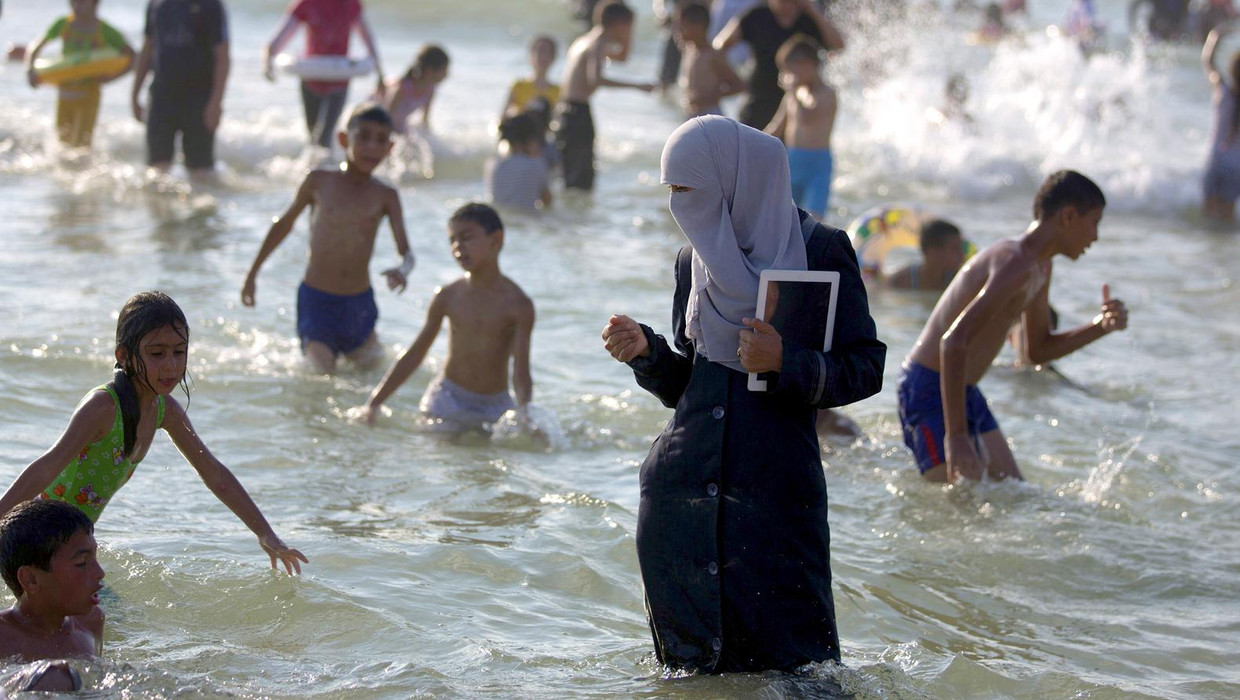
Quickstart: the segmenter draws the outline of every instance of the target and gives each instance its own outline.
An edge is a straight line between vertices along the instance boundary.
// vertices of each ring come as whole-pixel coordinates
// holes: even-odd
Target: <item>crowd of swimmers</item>
[[[809,0],[769,0],[757,3],[658,2],[669,32],[657,81],[619,81],[605,67],[629,57],[636,14],[621,0],[605,0],[590,7],[590,27],[567,46],[562,85],[551,79],[559,42],[540,34],[529,43],[530,75],[514,82],[499,113],[500,155],[486,166],[487,194],[498,207],[551,207],[553,177],[569,189],[590,190],[595,181],[593,94],[601,87],[648,92],[677,86],[685,119],[724,113],[725,99],[740,95],[739,121],[784,141],[796,204],[819,219],[828,213],[834,164],[830,147],[839,96],[823,78],[825,56],[845,48],[844,35],[826,13]],[[81,399],[61,439],[20,473],[0,500],[0,570],[17,603],[0,614],[0,655],[27,661],[100,654],[103,620],[97,599],[103,578],[93,534],[93,524],[148,451],[157,429],[165,430],[215,496],[254,533],[273,567],[297,573],[308,558],[280,539],[234,474],[208,450],[172,391],[185,383],[190,327],[178,304],[160,292],[143,292],[126,301],[117,319],[114,376]],[[1078,258],[1096,240],[1106,201],[1100,187],[1077,171],[1049,175],[1033,198],[1033,222],[1021,235],[995,243],[966,261],[962,231],[948,220],[928,219],[920,228],[921,261],[885,278],[891,287],[943,294],[903,364],[897,394],[903,437],[928,480],[1021,478],[1020,469],[977,384],[1010,336],[1030,363],[1044,364],[1127,327],[1127,308],[1103,286],[1097,317],[1065,331],[1057,328],[1047,299],[1054,257]],[[348,81],[305,81],[300,88],[309,142],[344,153],[340,167],[310,171],[267,233],[239,290],[244,306],[255,306],[261,266],[310,207],[309,256],[297,297],[296,335],[313,370],[331,373],[342,359],[372,368],[386,359],[375,331],[378,314],[368,270],[381,223],[388,220],[398,257],[382,272],[389,290],[402,293],[416,264],[397,190],[374,176],[402,132],[428,127],[436,88],[449,74],[448,52],[428,44],[399,78],[387,78],[359,0],[295,0],[263,54],[265,73],[301,25],[312,53],[347,56],[350,33],[359,33],[378,74],[371,95],[346,114]],[[382,419],[384,405],[423,363],[446,319],[449,330],[447,356],[419,406],[436,428],[455,433],[512,417],[525,431],[540,433],[529,413],[534,385],[529,364],[536,305],[500,268],[505,228],[496,207],[475,201],[458,208],[445,223],[447,244],[464,275],[434,292],[421,330],[353,414],[364,423]],[[148,165],[165,170],[175,161],[172,145],[180,133],[185,166],[192,171],[210,171],[229,69],[227,20],[221,0],[178,0],[150,0],[141,48],[136,51],[96,14],[98,0],[70,0],[72,15],[58,19],[27,54],[31,63],[56,39],[64,48],[108,46],[133,58],[133,113],[147,124]],[[1218,106],[1205,194],[1209,216],[1231,222],[1240,192],[1240,55],[1221,71],[1214,56],[1224,27],[1210,31],[1202,55]],[[65,146],[90,147],[102,84],[118,75],[60,87],[56,124]],[[32,690],[73,686],[72,668],[49,664],[27,679]],[[747,49],[751,66],[744,77],[732,58],[738,46]],[[1004,15],[988,11],[985,21],[1001,28]],[[1025,12],[1024,3],[1008,2],[1000,12]],[[151,77],[145,105],[140,91]]]

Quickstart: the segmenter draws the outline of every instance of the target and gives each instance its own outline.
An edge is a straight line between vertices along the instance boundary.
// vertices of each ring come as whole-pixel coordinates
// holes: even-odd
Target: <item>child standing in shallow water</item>
[[[710,12],[706,5],[696,1],[677,7],[674,21],[675,35],[681,48],[679,84],[683,108],[686,119],[707,114],[723,114],[720,102],[723,98],[740,93],[744,88],[743,83],[729,64],[725,55],[712,47],[709,38]]]
[[[449,56],[440,46],[427,45],[419,52],[413,64],[402,77],[387,84],[385,95],[376,95],[383,103],[390,115],[396,132],[403,135],[408,133],[408,120],[417,112],[421,111],[421,129],[429,131],[429,114],[437,87],[448,76]]]
[[[1229,75],[1225,75],[1217,68],[1216,57],[1219,41],[1230,30],[1224,26],[1211,31],[1203,47],[1202,58],[1203,67],[1213,89],[1214,119],[1211,131],[1210,150],[1203,183],[1204,195],[1204,213],[1207,218],[1229,225],[1235,222],[1235,204],[1240,195],[1240,99],[1237,92],[1240,81],[1240,51],[1233,55],[1229,68]]]
[[[529,364],[531,338],[535,317],[534,305],[517,284],[501,273],[498,257],[504,241],[504,230],[498,214],[486,204],[472,203],[459,208],[449,219],[448,227],[453,256],[466,272],[465,276],[437,290],[430,303],[426,323],[412,345],[394,363],[361,410],[362,418],[372,423],[380,406],[407,380],[423,361],[446,317],[450,330],[448,354],[441,374],[432,381],[421,401],[420,410],[445,428],[458,432],[495,422],[515,405],[508,391],[511,361],[518,416],[523,424],[527,420],[526,409],[532,397],[533,385]]]
[[[119,32],[96,16],[98,0],[69,0],[74,14],[58,19],[26,55],[29,83],[33,88],[41,84],[33,66],[42,50],[50,42],[60,38],[62,44],[62,54],[67,58],[75,56],[85,57],[89,51],[111,48],[127,57],[132,67],[134,51]],[[72,147],[87,147],[91,145],[101,97],[101,84],[117,79],[129,71],[126,69],[105,78],[91,78],[59,85],[56,120],[58,134],[62,144]]]
[[[831,139],[837,108],[836,92],[823,82],[821,75],[820,45],[806,36],[795,36],[783,44],[776,55],[777,63],[787,83],[785,94],[778,111],[765,131],[783,140],[787,148],[793,197],[798,206],[821,220],[828,208],[833,168]]]
[[[91,391],[78,406],[59,440],[20,474],[0,500],[0,517],[19,504],[35,497],[69,502],[95,522],[114,495],[130,478],[152,444],[156,430],[162,428],[213,493],[258,537],[260,546],[268,553],[273,569],[279,560],[290,574],[308,559],[282,542],[232,472],[211,454],[192,426],[186,411],[171,394],[179,384],[185,389],[189,329],[184,314],[172,299],[159,291],[136,294],[128,300],[118,316],[116,340],[116,371],[112,382]]]
[[[402,265],[384,271],[390,289],[403,291],[415,260],[408,244],[399,197],[395,189],[376,180],[371,174],[392,149],[392,122],[386,111],[376,105],[362,105],[350,116],[346,131],[337,134],[347,160],[336,171],[318,170],[308,173],[290,207],[273,223],[246,278],[241,295],[244,306],[255,306],[255,281],[262,264],[291,231],[297,217],[309,205],[312,209],[309,261],[297,298],[298,334],[308,361],[318,371],[333,372],[339,355],[363,364],[377,361],[383,353],[373,329],[379,315],[369,277],[369,265],[379,224],[388,217]]]

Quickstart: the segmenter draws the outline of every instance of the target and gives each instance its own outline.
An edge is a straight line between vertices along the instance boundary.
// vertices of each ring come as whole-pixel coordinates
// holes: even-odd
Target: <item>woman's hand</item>
[[[779,372],[782,368],[782,339],[773,326],[761,320],[745,317],[742,322],[753,331],[743,331],[739,333],[738,355],[745,370],[752,373]]]
[[[614,315],[609,318],[608,324],[601,333],[601,337],[605,342],[605,347],[611,356],[618,361],[626,363],[638,357],[650,357],[649,344],[642,329],[638,323],[629,317],[622,315]]]
[[[293,575],[295,570],[297,576],[301,574],[300,563],[308,563],[308,559],[299,551],[286,546],[279,537],[273,533],[260,538],[260,545],[263,549],[269,555],[272,569],[277,569],[277,560],[283,565],[289,575]]]

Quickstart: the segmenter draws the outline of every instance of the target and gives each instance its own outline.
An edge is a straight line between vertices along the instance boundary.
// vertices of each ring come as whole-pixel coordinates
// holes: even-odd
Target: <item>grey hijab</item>
[[[694,188],[688,192],[672,192],[669,209],[692,246],[692,284],[686,310],[686,335],[695,341],[696,350],[709,360],[743,373],[737,353],[743,317],[755,317],[760,272],[765,269],[805,270],[808,263],[797,210],[792,198],[786,150],[780,140],[724,117],[706,116],[689,119],[670,136],[661,155],[661,183]]]

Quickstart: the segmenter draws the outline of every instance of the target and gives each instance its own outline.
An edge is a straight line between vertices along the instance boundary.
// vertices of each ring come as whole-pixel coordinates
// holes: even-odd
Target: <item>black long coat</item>
[[[768,394],[748,391],[746,375],[698,356],[685,334],[685,309],[690,287],[690,248],[681,249],[677,259],[673,317],[676,351],[644,325],[652,355],[630,362],[638,383],[676,411],[641,465],[637,547],[656,652],[661,662],[676,667],[708,672],[791,669],[812,661],[840,660],[831,586],[826,489],[815,426],[815,409],[841,406],[875,394],[881,386],[886,347],[877,338],[853,249],[843,231],[826,227],[800,212],[810,270],[839,270],[841,277],[832,351],[824,353],[784,342],[782,371]]]

